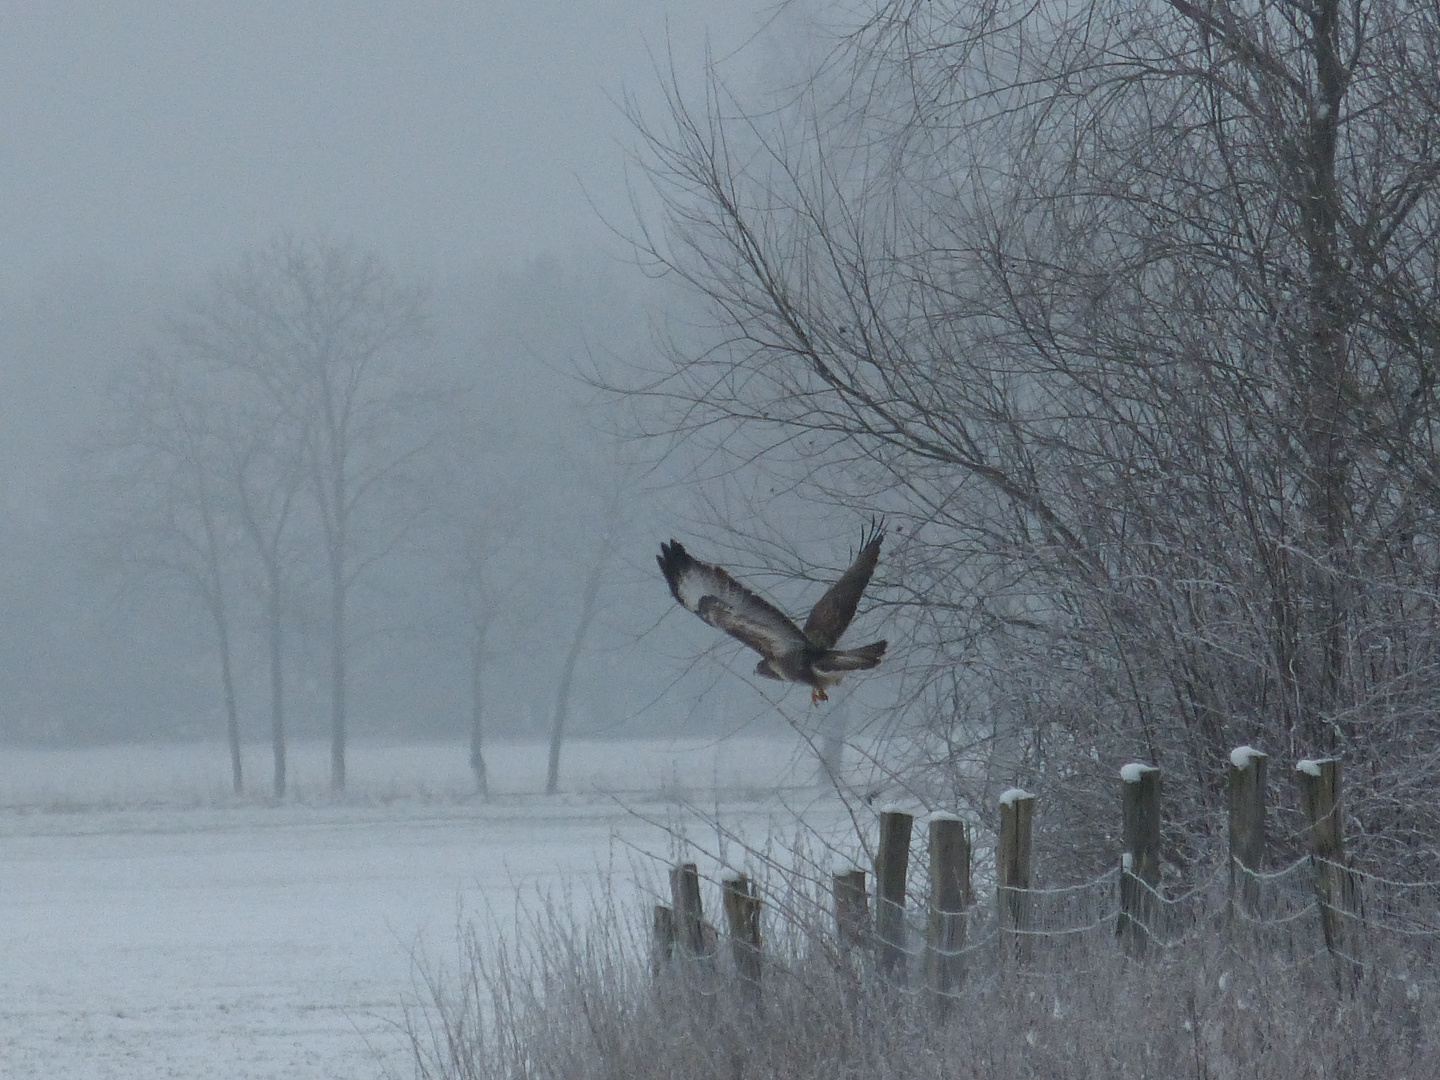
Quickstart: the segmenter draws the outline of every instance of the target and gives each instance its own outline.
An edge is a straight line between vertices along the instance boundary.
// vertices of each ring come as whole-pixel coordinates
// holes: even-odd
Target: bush
[[[647,926],[620,914],[610,890],[589,913],[551,905],[508,944],[471,927],[463,939],[459,968],[450,978],[430,973],[425,1004],[409,1016],[417,1075],[428,1080],[689,1080],[695,1078],[802,1080],[927,1080],[961,1076],[1000,1080],[1022,1077],[1373,1077],[1440,1076],[1440,981],[1405,942],[1376,942],[1358,986],[1341,993],[1328,953],[1289,956],[1286,949],[1249,949],[1210,924],[1192,939],[1138,961],[1117,948],[1109,925],[1060,951],[1040,943],[1033,961],[1020,968],[998,966],[995,945],[980,942],[967,957],[968,974],[942,1020],[914,972],[907,988],[885,983],[865,958],[842,954],[822,918],[774,926],[767,940],[762,999],[758,1007],[743,993],[723,947],[711,958],[669,961],[651,972]]]

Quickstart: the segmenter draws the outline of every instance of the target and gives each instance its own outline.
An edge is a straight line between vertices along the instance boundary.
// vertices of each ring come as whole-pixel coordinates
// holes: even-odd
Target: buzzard
[[[875,569],[884,535],[883,522],[872,522],[868,530],[862,531],[860,551],[851,566],[812,609],[802,630],[773,605],[732,578],[723,568],[695,560],[677,540],[662,544],[657,561],[675,599],[707,623],[731,635],[762,655],[754,673],[768,678],[810,685],[813,706],[827,699],[826,688],[838,682],[846,671],[875,668],[888,647],[885,639],[847,651],[833,648],[854,616],[857,605]]]

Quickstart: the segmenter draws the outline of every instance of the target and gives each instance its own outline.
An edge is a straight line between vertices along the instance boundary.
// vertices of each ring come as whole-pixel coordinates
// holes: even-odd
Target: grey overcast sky
[[[628,90],[652,108],[657,99],[652,57],[671,51],[683,75],[697,80],[707,44],[719,55],[741,44],[766,17],[764,0],[8,0],[0,9],[0,284],[24,292],[25,283],[90,269],[163,275],[203,273],[285,228],[330,231],[441,271],[593,248],[608,239],[581,190],[587,188],[607,211],[623,211],[623,146],[634,139],[613,101]]]

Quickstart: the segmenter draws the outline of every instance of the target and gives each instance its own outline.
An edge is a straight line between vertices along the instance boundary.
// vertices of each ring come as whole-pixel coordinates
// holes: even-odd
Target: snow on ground
[[[714,835],[686,802],[701,805],[746,837],[790,836],[797,816],[839,827],[839,803],[814,784],[814,760],[801,745],[756,738],[713,742],[574,743],[566,748],[567,792],[550,799],[532,793],[543,787],[544,746],[501,746],[491,750],[492,800],[472,798],[463,746],[355,746],[351,753],[349,793],[343,801],[324,795],[325,747],[298,746],[292,762],[299,796],[276,806],[257,796],[231,797],[224,748],[205,746],[46,751],[0,748],[0,1077],[6,1080],[204,1077],[213,1080],[410,1076],[402,1008],[420,999],[419,971],[454,959],[458,926],[471,917],[507,919],[550,889],[593,887],[605,872],[636,897],[655,868],[636,852],[672,856],[676,834]],[[263,787],[264,748],[254,748],[248,774]]]

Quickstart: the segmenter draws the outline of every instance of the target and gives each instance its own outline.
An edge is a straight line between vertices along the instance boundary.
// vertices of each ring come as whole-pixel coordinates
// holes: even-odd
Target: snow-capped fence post
[[[963,977],[963,961],[960,953],[966,942],[966,909],[971,902],[971,845],[965,823],[953,815],[937,814],[931,817],[928,826],[928,854],[931,889],[927,926],[927,980],[936,1011],[942,1018],[948,1014],[953,996]]]
[[[838,941],[841,949],[846,951],[860,948],[869,938],[871,925],[866,886],[866,873],[863,869],[855,868],[832,875],[832,892]]]
[[[996,855],[997,899],[996,907],[1001,940],[1000,957],[1024,962],[1031,954],[1031,906],[1029,892],[1031,885],[1031,849],[1035,795],[1018,788],[1010,788],[999,797],[1000,823]]]
[[[1315,886],[1326,946],[1335,961],[1337,981],[1343,989],[1353,988],[1361,973],[1358,957],[1359,934],[1355,932],[1355,921],[1359,915],[1358,892],[1353,874],[1345,863],[1341,798],[1341,761],[1336,758],[1298,761],[1295,768],[1311,836]]]
[[[1237,915],[1249,919],[1258,918],[1259,883],[1253,875],[1263,868],[1266,845],[1266,813],[1267,755],[1249,746],[1241,746],[1232,751],[1227,772],[1229,803],[1228,813],[1229,873],[1228,905],[1232,926]]]
[[[1129,950],[1142,956],[1159,914],[1159,905],[1154,902],[1160,879],[1160,769],[1143,763],[1130,763],[1121,768],[1123,832],[1124,848],[1120,878],[1120,913],[1117,922],[1117,934]]]
[[[722,905],[726,915],[733,959],[743,998],[753,1007],[758,1007],[761,994],[761,960],[760,901],[754,883],[744,874],[723,880],[722,886]]]
[[[905,902],[913,816],[897,809],[886,809],[880,813],[880,835],[875,861],[876,899],[876,926],[879,949],[879,967],[884,976],[902,985],[907,981]]]

